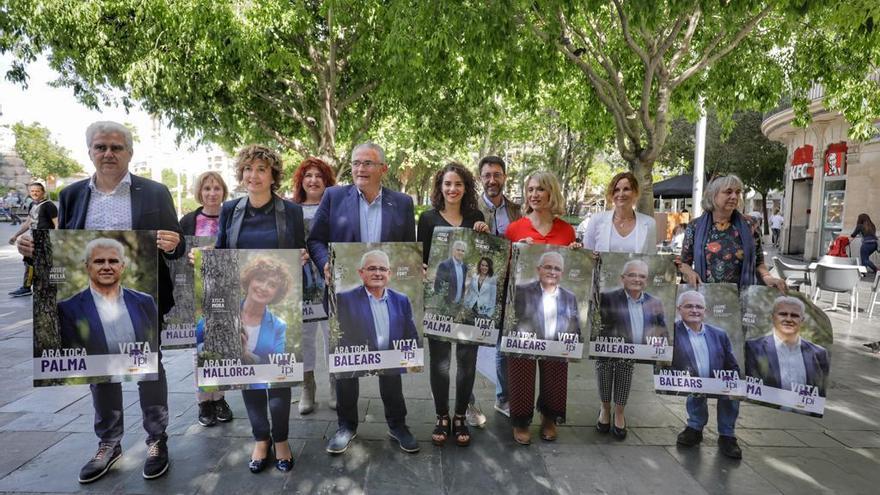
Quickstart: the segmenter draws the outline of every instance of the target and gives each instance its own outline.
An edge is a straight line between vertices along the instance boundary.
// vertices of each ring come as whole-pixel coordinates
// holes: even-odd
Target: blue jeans
[[[717,401],[717,412],[718,434],[724,436],[735,436],[735,423],[738,416],[739,408],[739,401],[720,397]],[[686,406],[688,415],[687,426],[701,432],[708,421],[707,397],[688,396]]]
[[[860,251],[861,264],[866,267],[876,272],[877,271],[877,267],[870,259],[871,254],[878,249],[878,241],[875,239],[870,239],[868,240],[864,240],[861,246]]]

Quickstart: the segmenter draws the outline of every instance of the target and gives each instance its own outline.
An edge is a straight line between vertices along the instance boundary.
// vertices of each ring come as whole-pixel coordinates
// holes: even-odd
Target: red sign
[[[846,175],[846,162],[847,146],[846,141],[829,145],[825,153],[824,168],[824,172],[825,176],[842,176]]]
[[[811,178],[814,176],[813,158],[813,147],[810,145],[805,145],[796,149],[793,154],[791,165],[791,176],[792,180],[799,180]]]

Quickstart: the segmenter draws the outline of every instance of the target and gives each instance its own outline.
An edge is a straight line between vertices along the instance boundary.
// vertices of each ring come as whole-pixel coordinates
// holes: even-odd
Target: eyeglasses
[[[485,173],[480,176],[482,180],[487,181],[493,179],[497,181],[499,181],[503,179],[504,178],[504,174],[500,172],[497,172],[493,173]]]
[[[705,306],[697,304],[684,304],[680,307],[686,310],[694,310],[692,309],[704,310]]]
[[[783,318],[791,318],[798,319],[802,318],[802,314],[796,313],[787,312],[781,311],[783,312],[778,312],[775,314]]]
[[[364,267],[363,270],[373,273],[377,272],[382,273],[386,273],[390,271],[390,268],[382,266],[371,266],[367,267]]]
[[[352,161],[350,165],[352,169],[363,168],[368,169],[372,169],[377,167],[381,165],[381,163],[371,161],[367,160],[368,161]]]
[[[635,273],[627,273],[623,275],[625,278],[636,279],[645,280],[649,277],[645,274]]]
[[[557,272],[561,273],[563,270],[563,268],[558,266],[548,265],[541,265],[540,268],[544,270],[550,271]]]

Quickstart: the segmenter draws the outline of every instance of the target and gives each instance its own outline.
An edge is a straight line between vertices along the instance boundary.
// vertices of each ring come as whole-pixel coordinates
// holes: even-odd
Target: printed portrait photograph
[[[196,346],[195,335],[196,323],[201,316],[200,303],[195,300],[195,270],[193,262],[186,255],[174,260],[165,260],[174,285],[174,305],[164,318],[165,325],[160,340],[162,349],[175,349],[192,348]],[[214,246],[217,237],[209,236],[185,236],[186,244],[188,250]]]

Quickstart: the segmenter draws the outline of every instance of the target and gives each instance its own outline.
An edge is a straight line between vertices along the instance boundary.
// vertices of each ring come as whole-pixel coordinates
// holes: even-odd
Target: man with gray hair
[[[382,187],[382,179],[389,169],[382,148],[374,143],[368,142],[355,146],[350,161],[353,185],[336,186],[326,189],[313,219],[308,241],[309,254],[318,267],[322,267],[328,283],[330,278],[329,242],[416,242],[413,200],[405,194]],[[390,436],[397,441],[402,450],[414,454],[420,446],[405,423],[406,411],[400,374],[385,374],[378,377]],[[359,378],[336,379],[338,429],[328,443],[326,451],[332,455],[345,452],[356,433],[359,422],[358,400],[359,394]],[[380,265],[375,265],[373,271],[367,270],[371,278],[381,272]],[[368,325],[372,318],[358,320],[359,325]]]
[[[468,267],[464,261],[464,257],[467,251],[467,246],[465,242],[457,239],[453,244],[449,258],[443,261],[438,265],[434,283],[434,293],[445,293],[444,300],[450,304],[460,304],[465,294],[465,282],[467,277]]]
[[[601,335],[605,337],[621,337],[626,343],[647,344],[654,338],[669,338],[662,302],[658,299],[645,291],[650,278],[648,263],[639,259],[631,259],[624,264],[620,276],[622,288],[600,293]]]
[[[185,244],[171,195],[163,184],[131,174],[129,166],[133,153],[132,132],[122,124],[109,121],[92,123],[85,132],[89,156],[95,168],[95,174],[89,178],[71,184],[62,190],[59,200],[58,228],[96,230],[156,230],[156,247],[166,259],[178,259],[185,251]],[[122,388],[120,383],[90,384],[95,412],[95,431],[99,439],[99,447],[92,459],[82,468],[79,477],[81,483],[93,482],[104,476],[121,455],[121,440],[124,432]],[[142,474],[145,479],[153,479],[164,475],[169,465],[166,429],[168,424],[167,385],[160,352],[158,380],[137,382],[144,427],[147,432],[147,455]],[[173,285],[166,262],[158,264],[158,297],[159,324],[163,325],[163,317],[174,306]],[[33,253],[33,238],[23,235],[16,240],[19,251],[28,257]]]
[[[746,341],[745,351],[747,376],[761,379],[765,386],[794,391],[798,386],[807,385],[817,388],[821,397],[826,397],[826,382],[829,371],[829,361],[826,349],[809,341],[801,336],[801,328],[806,316],[806,305],[799,299],[792,296],[779,296],[774,301],[772,312],[773,331],[766,336]]]

